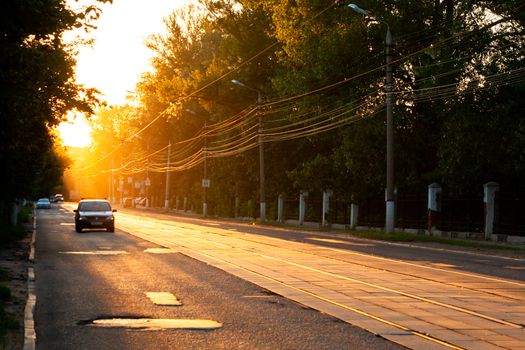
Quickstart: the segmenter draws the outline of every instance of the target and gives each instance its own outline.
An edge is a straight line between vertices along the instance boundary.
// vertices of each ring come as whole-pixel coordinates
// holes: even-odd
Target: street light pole
[[[111,161],[111,168],[112,166],[111,173],[111,192],[110,196],[111,196],[110,200],[112,204],[115,203],[115,199],[114,182],[114,170],[115,168],[114,163],[114,159],[112,156]]]
[[[206,217],[208,213],[207,194],[207,189],[209,185],[209,183],[207,175],[207,120],[205,120],[204,125],[204,148],[203,153],[204,157],[204,161],[203,165],[204,169],[203,173],[203,177],[206,182],[207,183],[203,183],[203,216]]]
[[[372,16],[365,10],[354,4],[347,5],[353,10],[365,16],[381,22],[385,24],[387,28],[385,44],[386,44],[385,52],[386,56],[386,82],[385,86],[386,98],[386,156],[387,160],[386,179],[386,214],[385,231],[389,233],[394,231],[395,223],[395,205],[394,182],[394,160],[393,137],[393,116],[392,85],[393,81],[392,72],[392,62],[391,53],[392,37],[389,24],[385,21]]]
[[[204,124],[203,130],[204,134],[203,143],[203,177],[202,181],[203,193],[203,215],[205,218],[208,214],[207,193],[207,189],[210,184],[210,182],[207,176],[207,154],[208,156],[207,147],[207,119],[205,119]],[[188,108],[187,107],[186,112],[190,113],[195,116],[199,116],[196,112]]]
[[[266,221],[266,214],[265,191],[265,175],[264,154],[264,150],[263,133],[264,129],[262,115],[262,111],[261,111],[263,99],[261,91],[247,86],[241,82],[237,80],[231,80],[232,83],[241,86],[257,93],[257,109],[259,129],[258,130],[259,155],[260,189],[260,221],[262,222]]]
[[[387,23],[386,44],[386,115],[387,129],[386,133],[387,149],[387,178],[386,201],[386,225],[385,229],[387,233],[394,232],[395,222],[395,205],[394,182],[394,164],[393,135],[392,87],[393,79],[392,75],[391,52],[392,38],[389,26]]]
[[[170,175],[169,167],[170,169],[170,165],[171,145],[171,141],[168,146],[167,159],[166,179],[165,194],[165,204],[164,206],[166,210],[169,210],[169,192],[170,188],[169,184],[170,178],[169,173]]]
[[[260,168],[259,166],[260,174],[260,218],[261,222],[266,221],[266,214],[265,191],[265,174],[264,153],[263,130],[264,130],[261,107],[262,105],[262,96],[260,91],[256,91],[258,92],[258,103],[257,108],[259,128],[259,139],[258,137],[259,145],[259,152]]]

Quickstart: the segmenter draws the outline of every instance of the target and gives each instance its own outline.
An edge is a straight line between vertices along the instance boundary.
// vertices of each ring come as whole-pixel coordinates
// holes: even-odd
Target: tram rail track
[[[427,270],[457,275],[463,277],[470,277],[488,281],[502,283],[525,288],[525,282],[509,280],[502,278],[461,271],[415,263],[393,258],[387,258],[375,255],[348,250],[317,245],[310,242],[304,242],[292,241],[297,244],[304,245],[313,246],[317,249],[338,252],[346,255],[350,255],[360,257],[366,257],[370,259],[378,260],[383,262],[392,263],[414,267]],[[459,285],[440,280],[408,274],[398,270],[390,269],[384,266],[378,267],[373,265],[340,259],[317,252],[313,252],[307,249],[303,249],[297,248],[296,250],[303,253],[322,256],[328,258],[371,268],[418,278],[455,287]],[[253,238],[247,238],[240,235],[238,231],[234,231],[235,238],[259,244],[263,244],[274,248],[279,247],[278,243],[270,244],[267,240],[281,240],[278,238],[266,237],[264,242],[259,239]],[[180,228],[199,231],[193,227],[162,221],[163,223]],[[207,229],[206,233],[224,236],[231,236],[222,232],[214,232],[217,228],[210,229],[209,227],[203,226]],[[485,292],[485,293],[499,296],[515,300],[523,300],[506,295],[495,293]],[[472,290],[478,290],[476,289],[463,286],[461,288]],[[228,229],[219,229],[222,231],[228,231]],[[522,261],[522,259],[512,259]],[[503,260],[507,257],[501,257]]]
[[[133,233],[158,244],[171,247],[174,245],[186,251],[191,256],[199,255],[207,260],[213,260],[254,275],[280,285],[296,292],[300,292],[322,301],[361,315],[447,348],[458,349],[465,348],[445,339],[441,339],[421,330],[406,326],[399,322],[385,318],[380,315],[357,308],[322,295],[306,288],[302,288],[266,274],[261,273],[240,263],[235,263],[235,257],[227,256],[220,256],[226,251],[235,251],[273,261],[279,265],[284,264],[329,277],[362,285],[415,300],[424,303],[495,323],[518,330],[523,330],[522,324],[489,315],[470,309],[430,299],[426,297],[346,276],[284,259],[277,256],[277,249],[285,249],[298,254],[305,254],[324,259],[331,259],[343,264],[358,264],[302,249],[279,247],[275,242],[269,243],[268,240],[280,240],[276,238],[265,238],[263,242],[248,235],[234,231],[232,235],[224,232],[212,232],[221,229],[195,225],[191,227],[161,220],[155,220],[155,226],[161,223],[168,227],[168,231],[177,230],[176,232],[165,232],[159,237],[158,233],[155,237],[147,233]],[[453,274],[464,277],[477,278],[493,282],[504,283],[518,287],[525,287],[525,283],[465,272],[428,266],[362,253],[350,252],[359,256],[380,260],[386,262],[394,262],[441,273]],[[225,250],[218,254],[211,254],[202,250],[211,243]],[[189,237],[184,231],[206,232],[207,237],[190,236],[194,243],[184,242]],[[221,236],[221,239],[231,239],[242,240],[243,244],[226,243],[221,240],[210,239],[209,234]],[[387,273],[403,274],[398,271],[361,264],[361,266],[369,269],[373,269]],[[250,247],[249,249],[241,247],[245,244],[256,244],[266,246],[266,249]],[[456,285],[436,280],[429,280],[435,283],[439,283],[454,288],[461,288]],[[506,298],[511,302],[518,302],[519,299],[497,294],[492,295],[502,298]],[[490,294],[475,288],[469,288],[468,291]],[[263,254],[259,251],[268,251],[269,248],[274,254]],[[341,249],[323,247],[327,249],[336,249],[339,253],[348,251]],[[201,241],[201,247],[195,247],[195,240]],[[313,244],[294,242],[293,246]],[[414,274],[404,274],[414,278],[422,278]]]

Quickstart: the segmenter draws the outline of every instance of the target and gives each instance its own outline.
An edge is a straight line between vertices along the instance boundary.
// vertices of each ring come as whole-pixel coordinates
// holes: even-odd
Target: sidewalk
[[[525,244],[504,242],[499,242],[469,239],[450,238],[444,237],[435,237],[413,233],[399,232],[392,234],[392,239],[374,239],[375,235],[383,231],[377,230],[370,231],[366,230],[358,230],[323,228],[317,223],[309,222],[304,225],[293,224],[292,222],[283,224],[273,221],[269,221],[262,223],[252,218],[226,218],[213,216],[204,218],[201,214],[190,211],[177,210],[171,209],[167,211],[163,208],[148,208],[144,207],[130,208],[123,208],[119,206],[121,210],[140,213],[149,212],[167,216],[230,223],[253,225],[261,227],[284,229],[300,232],[307,232],[320,234],[328,237],[341,238],[349,238],[366,241],[369,240],[396,245],[426,247],[437,249],[444,248],[452,250],[472,252],[478,252],[482,250],[487,253],[503,256],[525,256]]]

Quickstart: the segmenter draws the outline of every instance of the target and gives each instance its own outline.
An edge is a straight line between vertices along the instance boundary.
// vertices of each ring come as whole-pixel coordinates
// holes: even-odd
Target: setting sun
[[[81,148],[88,147],[91,143],[91,127],[87,121],[84,116],[77,116],[69,115],[67,121],[63,122],[59,125],[57,129],[59,133],[60,138],[65,146]]]

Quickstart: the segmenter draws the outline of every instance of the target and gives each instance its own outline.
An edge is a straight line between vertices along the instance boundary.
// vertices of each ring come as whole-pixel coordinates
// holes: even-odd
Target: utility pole
[[[209,181],[207,175],[207,120],[205,120],[204,125],[204,150],[203,148],[204,161],[203,168],[204,166],[203,174],[203,178],[204,180],[202,186],[203,184],[203,216],[206,217],[208,213],[207,196],[207,189],[209,185]]]
[[[167,160],[166,177],[165,199],[165,204],[164,206],[166,210],[169,210],[169,193],[170,187],[169,188],[170,175],[169,177],[170,171],[169,172],[170,167],[170,163],[171,145],[171,141],[168,146]]]
[[[257,109],[259,129],[258,130],[259,155],[260,185],[260,221],[262,222],[266,221],[266,214],[265,191],[265,181],[264,158],[264,153],[263,130],[264,132],[263,124],[262,105],[263,99],[261,91],[248,86],[243,83],[235,79],[230,81],[233,82],[231,83],[241,86],[257,93],[258,97],[257,102]]]
[[[257,108],[259,128],[259,139],[258,137],[259,145],[259,158],[260,164],[259,168],[260,172],[260,221],[262,222],[266,221],[266,214],[265,191],[265,175],[264,154],[264,150],[263,133],[264,129],[262,116],[262,95],[260,91],[256,91],[258,92],[258,103]]]
[[[110,200],[112,204],[113,203],[115,202],[114,181],[114,159],[112,156],[111,163],[111,168],[112,166],[111,173],[111,191],[110,196],[111,196]]]
[[[386,58],[386,79],[385,83],[386,101],[386,159],[387,164],[386,175],[386,189],[385,198],[386,206],[385,231],[389,233],[394,232],[395,224],[395,208],[394,173],[394,160],[393,137],[392,87],[393,80],[392,75],[392,62],[391,53],[392,37],[389,25],[388,23],[380,18],[372,16],[365,10],[354,4],[349,4],[348,7],[357,12],[373,20],[381,22],[386,25],[387,29],[385,42],[386,46],[385,50]]]
[[[147,158],[146,177],[145,181],[146,191],[146,202],[145,204],[148,209],[150,206],[149,190],[151,183],[149,176],[149,167],[150,147],[150,137],[148,137],[147,144],[147,154],[148,154]]]
[[[389,26],[387,23],[386,44],[386,115],[387,128],[386,132],[387,150],[387,172],[386,207],[386,225],[385,230],[389,233],[394,231],[395,223],[395,210],[394,177],[394,161],[393,138],[393,123],[392,100],[392,62],[391,52],[392,38]]]

